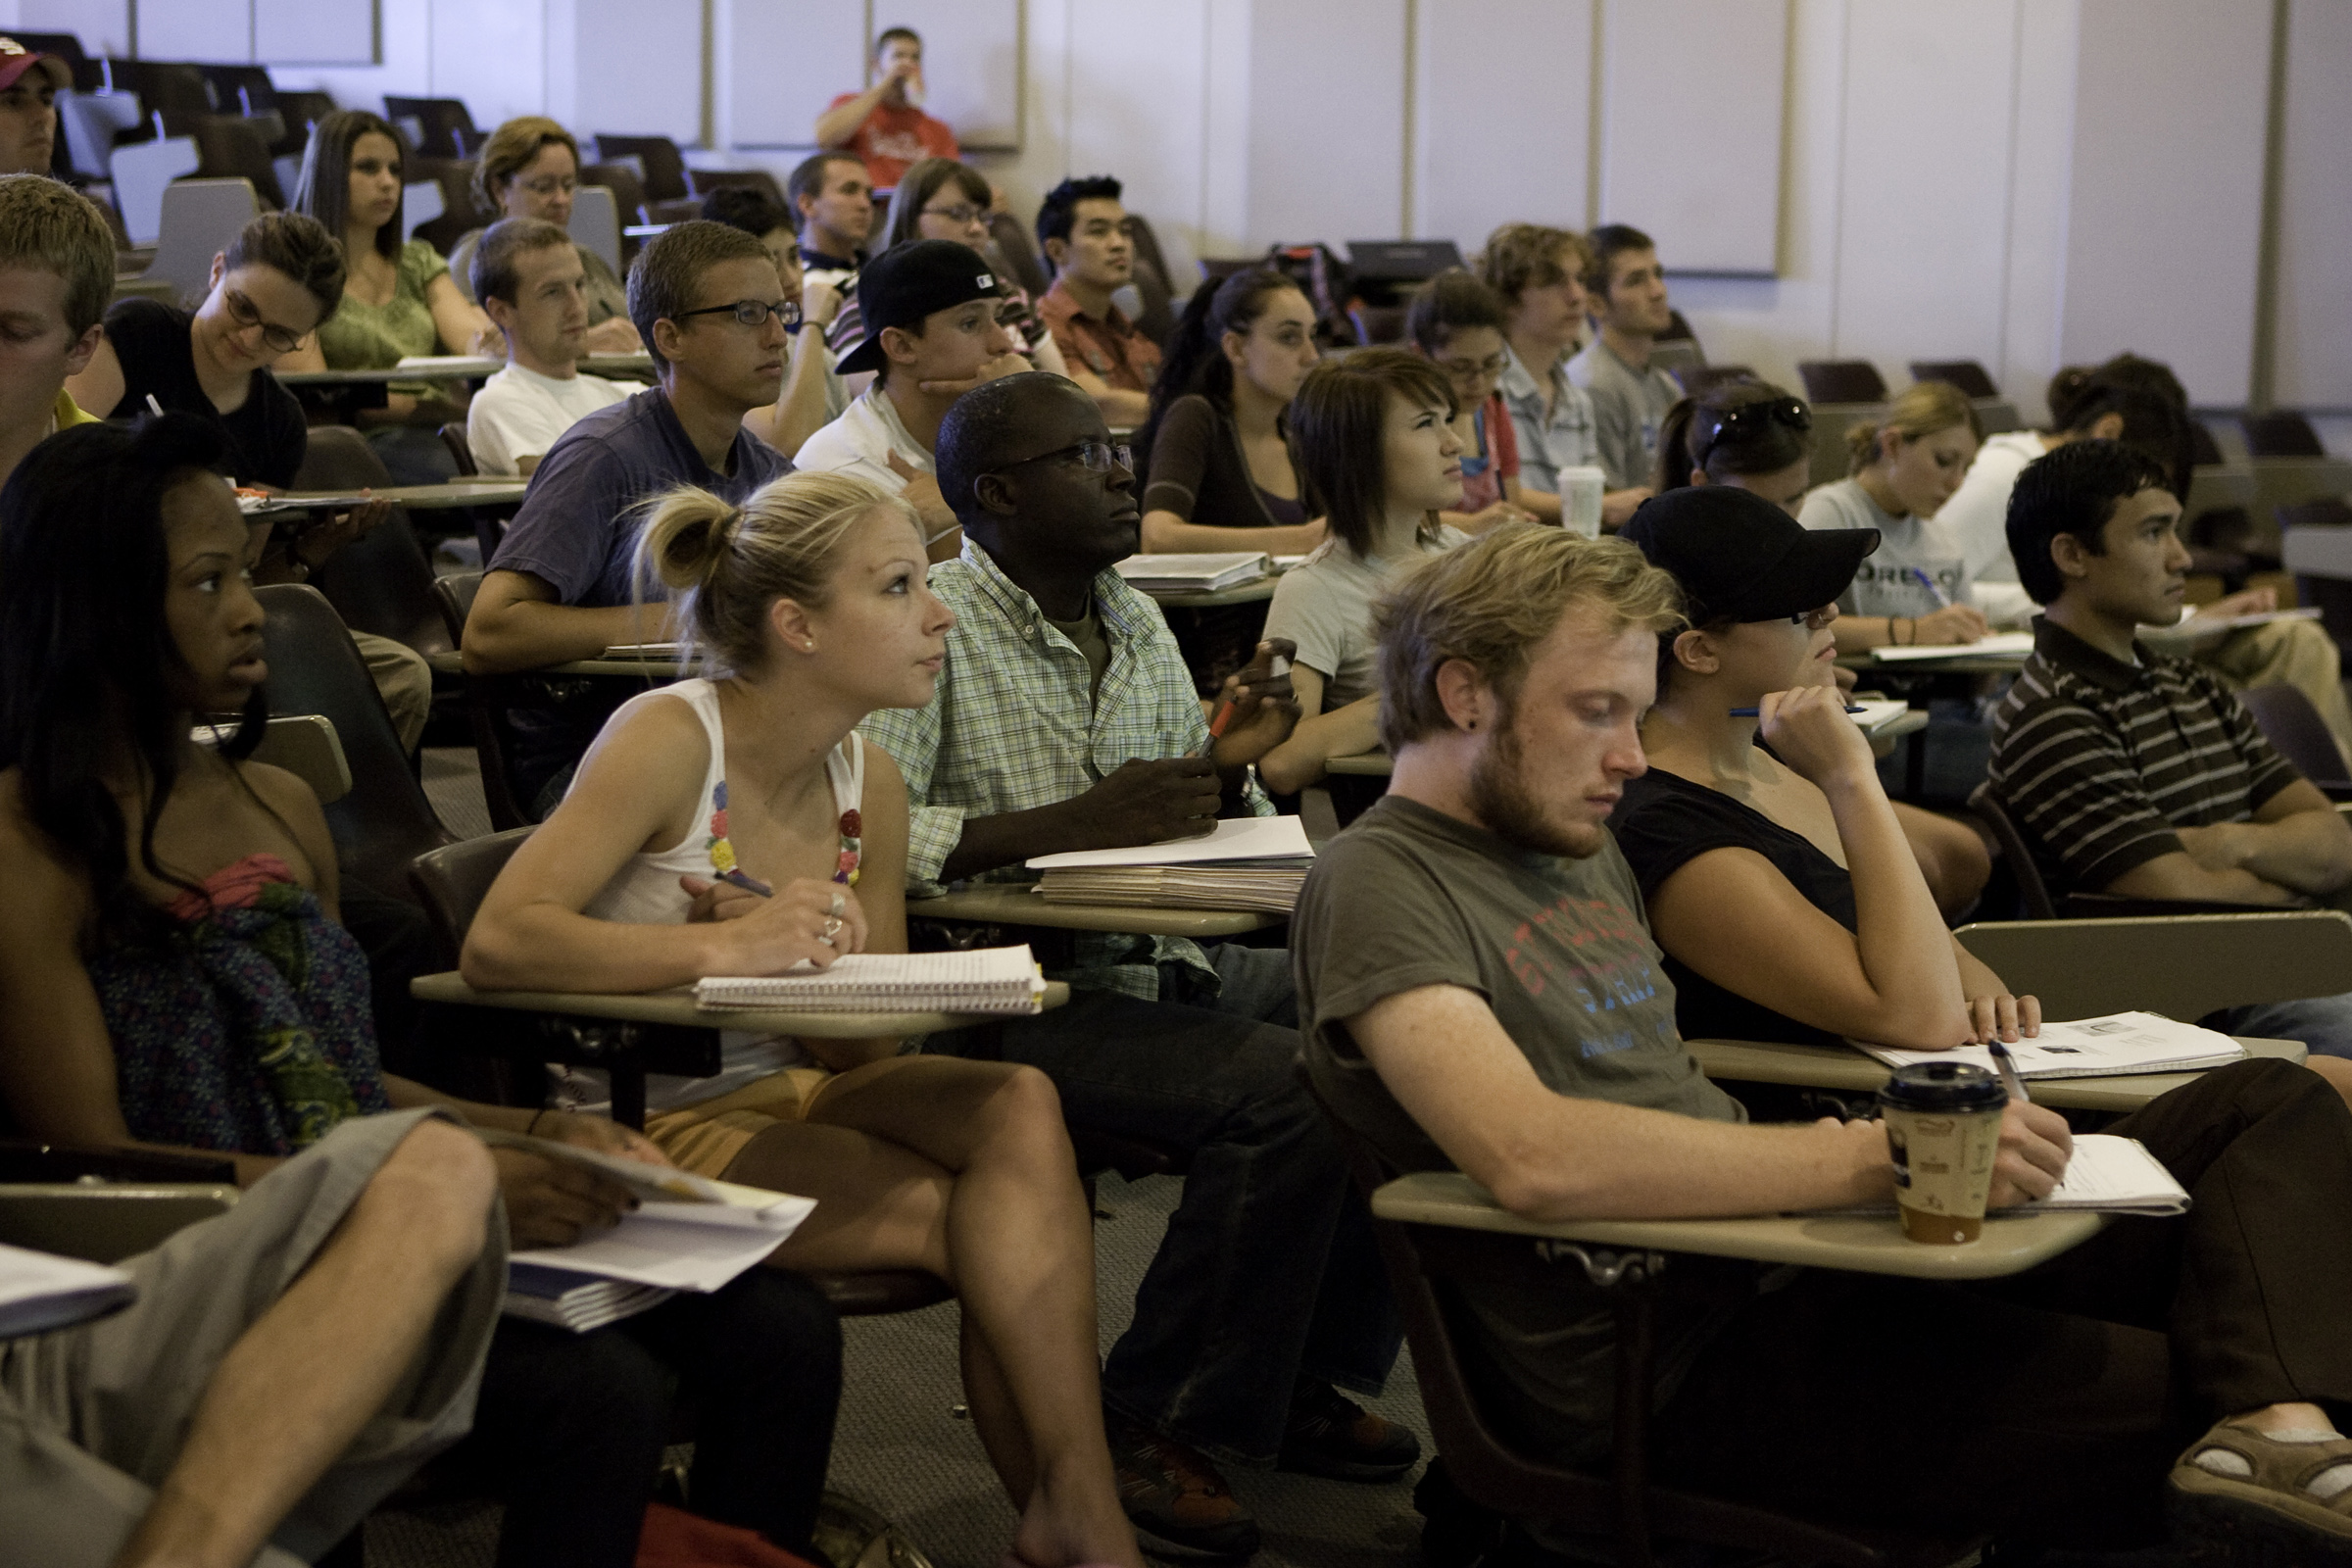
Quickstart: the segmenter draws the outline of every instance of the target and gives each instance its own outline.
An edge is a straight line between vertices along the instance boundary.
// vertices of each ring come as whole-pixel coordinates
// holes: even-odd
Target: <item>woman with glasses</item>
[[[1883,548],[1858,575],[1843,600],[1838,652],[1849,655],[1882,646],[1969,644],[1985,635],[1987,619],[1976,604],[1962,545],[1935,515],[1959,488],[1984,438],[1981,423],[1969,400],[1948,382],[1916,382],[1894,397],[1882,417],[1855,423],[1847,433],[1850,477],[1810,492],[1798,516],[1811,529],[1877,528]]]
[[[525,116],[502,123],[480,148],[474,178],[474,192],[481,206],[505,218],[536,219],[568,228],[580,180],[580,156],[576,139],[555,120],[539,116]],[[585,353],[634,354],[643,346],[628,317],[624,282],[594,249],[580,246],[589,309],[589,329],[583,345]],[[472,302],[471,258],[485,230],[477,227],[464,234],[450,250],[450,276],[463,296]]]
[[[1456,403],[1446,377],[1424,358],[1396,348],[1369,348],[1317,366],[1307,376],[1290,410],[1299,463],[1312,493],[1325,505],[1330,538],[1279,581],[1266,620],[1264,636],[1296,645],[1292,683],[1302,716],[1291,737],[1257,763],[1267,788],[1289,794],[1322,778],[1328,758],[1376,751],[1379,696],[1374,606],[1397,576],[1467,538],[1439,520],[1440,511],[1461,498],[1463,444],[1455,432]]]
[[[320,322],[313,340],[285,357],[288,370],[390,369],[405,358],[452,354],[505,355],[504,340],[482,311],[460,292],[443,259],[425,241],[403,238],[405,145],[390,122],[365,111],[345,110],[323,117],[313,130],[292,203],[342,241],[347,271],[344,293],[336,311]],[[360,410],[357,420],[397,483],[430,483],[454,477],[455,465],[435,432],[440,424],[464,416],[464,395],[451,383],[394,382],[387,385],[385,407]]]
[[[1658,696],[1641,730],[1648,772],[1630,781],[1609,824],[1638,880],[1676,993],[1677,1024],[1684,1037],[1834,1043],[1845,1035],[1898,1048],[1936,1050],[2037,1026],[2036,1004],[2014,996],[1951,937],[1902,818],[1885,794],[1868,740],[1844,711],[1844,697],[1831,677],[1838,599],[1881,542],[1870,530],[1813,533],[1743,486],[1688,486],[1645,504],[1621,533],[1682,585],[1689,626],[1660,637]]]
[[[1464,269],[1449,269],[1430,280],[1415,297],[1406,316],[1406,335],[1423,356],[1436,363],[1451,384],[1457,408],[1452,429],[1462,444],[1463,495],[1457,507],[1441,512],[1442,521],[1469,535],[1502,522],[1538,518],[1523,497],[1517,445],[1509,412],[1498,390],[1511,354],[1505,337],[1506,312],[1498,294]]]
[[[999,319],[1014,340],[1014,351],[1029,359],[1036,368],[1066,375],[1065,362],[1032,300],[1013,275],[996,245],[989,220],[995,194],[987,179],[970,166],[950,158],[925,158],[909,167],[893,193],[876,254],[916,239],[950,240],[969,246],[989,260],[1002,289]],[[862,315],[854,296],[845,301],[826,335],[835,354],[846,353],[863,339]]]

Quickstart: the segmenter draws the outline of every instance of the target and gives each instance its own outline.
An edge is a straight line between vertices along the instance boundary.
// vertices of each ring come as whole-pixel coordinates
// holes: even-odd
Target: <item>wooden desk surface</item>
[[[1850,1093],[1874,1093],[1890,1075],[1890,1069],[1853,1047],[1695,1039],[1686,1042],[1704,1072],[1716,1081],[1768,1083]],[[2029,1081],[2028,1088],[2036,1102],[2054,1107],[2119,1112],[2136,1109],[2158,1096],[2194,1080],[2196,1072],[2173,1072]],[[2239,1037],[2250,1056],[2273,1056],[2299,1062],[2308,1054],[2302,1043]]]
[[[411,984],[412,995],[423,1002],[535,1012],[549,1012],[690,1027],[729,1029],[810,1038],[859,1039],[908,1037],[1000,1020],[1004,1015],[916,1011],[869,1012],[819,1012],[779,1009],[707,1009],[695,1005],[690,990],[615,995],[474,990],[454,971],[418,976]],[[1047,1011],[1064,1005],[1070,998],[1067,983],[1048,981],[1042,1004]]]
[[[273,372],[279,383],[290,386],[320,386],[379,384],[485,379],[506,368],[505,360],[481,356],[445,356],[429,364],[382,368],[355,368]],[[651,376],[653,364],[649,354],[584,355],[577,368],[585,372],[607,376]]]
[[[1582,1242],[1612,1248],[1707,1254],[1926,1279],[1958,1280],[2001,1277],[2027,1270],[2087,1240],[2103,1227],[2105,1216],[2077,1210],[1988,1217],[1978,1243],[1941,1247],[1909,1242],[1892,1216],[1806,1215],[1699,1220],[1541,1222],[1523,1219],[1498,1206],[1483,1187],[1456,1172],[1406,1175],[1380,1188],[1372,1197],[1372,1212],[1381,1219]]]
[[[1256,911],[1183,909],[1131,906],[1053,904],[1032,892],[1029,884],[977,884],[933,898],[906,901],[907,916],[994,924],[1208,939],[1238,935],[1282,923],[1283,917]]]
[[[1390,776],[1393,771],[1393,757],[1384,750],[1355,755],[1334,758],[1327,760],[1325,767],[1327,773],[1337,775],[1377,776]]]
[[[382,487],[362,492],[350,490],[281,492],[274,500],[286,506],[266,508],[250,515],[266,516],[272,511],[307,508],[342,510],[365,500],[381,500],[397,503],[413,511],[516,504],[523,499],[529,481],[513,477],[462,478],[438,484]]]

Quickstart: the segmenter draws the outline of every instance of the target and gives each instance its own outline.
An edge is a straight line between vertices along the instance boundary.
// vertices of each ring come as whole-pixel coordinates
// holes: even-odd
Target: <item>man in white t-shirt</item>
[[[589,318],[584,266],[568,232],[551,222],[512,218],[489,226],[474,249],[470,269],[475,297],[505,334],[509,366],[490,377],[471,403],[467,420],[467,440],[480,473],[528,476],[557,440],[583,416],[626,399],[629,389],[577,369]]]
[[[985,258],[967,246],[950,240],[920,240],[894,247],[864,265],[858,274],[858,302],[865,337],[841,357],[837,368],[844,376],[874,370],[877,377],[842,416],[810,435],[794,458],[803,470],[853,472],[908,501],[922,516],[934,561],[952,559],[960,548],[955,513],[942,496],[936,480],[933,454],[942,422],[954,402],[974,385],[1030,368],[997,317],[1001,290]]]

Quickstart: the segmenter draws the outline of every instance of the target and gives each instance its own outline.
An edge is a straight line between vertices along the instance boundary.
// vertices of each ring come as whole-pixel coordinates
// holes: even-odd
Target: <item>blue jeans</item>
[[[1070,1126],[1172,1147],[1190,1156],[1183,1197],[1137,1295],[1134,1322],[1113,1348],[1102,1379],[1107,1407],[1226,1461],[1264,1466],[1277,1458],[1296,1378],[1305,1374],[1359,1393],[1377,1394],[1396,1358],[1402,1333],[1361,1198],[1352,1189],[1335,1134],[1295,1076],[1297,1013],[1287,952],[1225,945],[1208,950],[1223,982],[1218,994],[1182,965],[1162,965],[1159,1002],[1098,991],[1076,991],[1067,1006],[1001,1026],[931,1036],[926,1051],[993,1055],[1038,1067],[1056,1083]]]
[[[2200,1020],[2200,1024],[2226,1033],[2256,1038],[2295,1040],[2305,1043],[2313,1054],[2352,1058],[2352,993],[2222,1009]]]

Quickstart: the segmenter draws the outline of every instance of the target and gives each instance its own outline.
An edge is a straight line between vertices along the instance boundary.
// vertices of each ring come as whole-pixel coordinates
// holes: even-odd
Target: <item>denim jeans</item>
[[[1277,1458],[1295,1381],[1301,1373],[1363,1394],[1377,1393],[1394,1362],[1402,1334],[1361,1198],[1352,1190],[1335,1135],[1296,1078],[1297,1015],[1287,953],[1226,945],[1209,949],[1223,983],[1215,993],[1196,971],[1163,964],[1159,1002],[1098,991],[1076,991],[1067,1006],[994,1028],[931,1036],[925,1051],[991,1055],[1039,1067],[1056,1083],[1070,1126],[1170,1146],[1190,1156],[1184,1194],[1138,1293],[1133,1323],[1113,1348],[1103,1372],[1104,1402],[1114,1411],[1227,1461],[1263,1466]]]
[[[2303,1041],[2313,1054],[2352,1058],[2352,993],[2249,1005],[2219,1010],[2198,1022],[2207,1027],[2236,1036]]]

